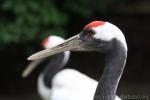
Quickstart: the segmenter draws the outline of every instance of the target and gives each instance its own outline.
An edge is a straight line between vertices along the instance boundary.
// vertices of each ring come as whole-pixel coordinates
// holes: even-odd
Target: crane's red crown
[[[89,28],[100,26],[105,24],[105,22],[103,21],[93,21],[91,22],[84,27],[84,29],[91,29]]]

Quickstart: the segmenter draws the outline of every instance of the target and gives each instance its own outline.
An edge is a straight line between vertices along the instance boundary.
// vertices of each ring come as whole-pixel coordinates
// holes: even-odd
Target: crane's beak
[[[50,56],[60,53],[66,51],[87,51],[84,47],[82,42],[80,38],[80,35],[78,34],[68,39],[62,43],[52,48],[46,49],[37,53],[34,54],[27,59],[29,60],[34,60]]]
[[[22,73],[22,77],[25,78],[31,73],[32,73],[32,72],[39,64],[45,60],[46,59],[37,59],[39,60],[31,61],[28,65],[24,70]]]

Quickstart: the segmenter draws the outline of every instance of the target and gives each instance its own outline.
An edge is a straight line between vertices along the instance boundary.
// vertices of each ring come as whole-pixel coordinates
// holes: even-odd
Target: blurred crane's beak
[[[24,70],[22,73],[22,77],[25,78],[31,73],[32,73],[32,72],[39,64],[45,60],[46,59],[37,59],[39,60],[31,61],[28,65]]]
[[[62,43],[52,48],[46,49],[37,53],[34,54],[27,59],[30,60],[34,60],[50,56],[60,53],[66,51],[86,51],[86,50],[83,45],[82,40],[81,42],[80,35],[78,34],[68,39]]]

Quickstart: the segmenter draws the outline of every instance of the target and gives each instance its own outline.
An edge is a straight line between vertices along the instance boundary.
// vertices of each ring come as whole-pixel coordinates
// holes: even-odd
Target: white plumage
[[[54,77],[52,81],[52,88],[50,89],[45,86],[42,80],[43,79],[41,75],[38,79],[38,92],[39,92],[41,97],[45,100],[92,100],[98,83],[97,81],[78,71],[73,69],[65,69],[57,73]],[[115,100],[121,100],[117,95]]]

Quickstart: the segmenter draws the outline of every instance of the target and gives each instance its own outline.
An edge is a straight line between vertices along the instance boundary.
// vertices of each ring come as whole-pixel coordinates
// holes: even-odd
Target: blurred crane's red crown
[[[48,42],[48,38],[45,38],[41,43],[41,47],[42,45],[43,49]]]

